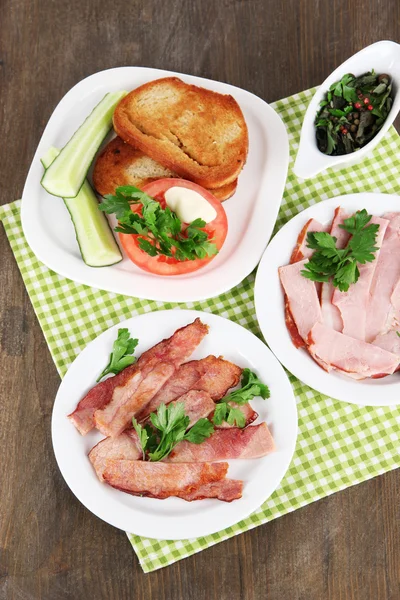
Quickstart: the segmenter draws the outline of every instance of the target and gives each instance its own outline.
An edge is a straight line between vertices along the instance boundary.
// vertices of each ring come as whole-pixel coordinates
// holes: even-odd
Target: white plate
[[[127,295],[161,301],[181,302],[196,301],[216,296],[230,289],[242,281],[257,265],[270,238],[281,201],[286,179],[289,156],[288,138],[285,127],[279,117],[271,107],[258,97],[246,91],[224,83],[172,72],[140,67],[121,67],[97,73],[80,82],[69,91],[57,106],[46,127],[32,162],[22,196],[22,226],[29,245],[40,260],[57,273],[76,281],[93,287]],[[202,270],[185,276],[159,277],[142,271],[127,258],[112,267],[92,268],[85,265],[80,256],[69,215],[61,199],[49,195],[40,185],[43,170],[40,159],[51,145],[62,148],[67,141],[106,92],[124,89],[129,90],[151,80],[172,75],[180,76],[185,82],[205,87],[224,94],[231,94],[238,102],[244,114],[249,129],[249,152],[247,162],[239,178],[239,183],[235,196],[223,204],[228,216],[229,232],[220,254]]]
[[[71,366],[61,384],[54,405],[52,420],[52,438],[55,455],[63,477],[74,494],[90,511],[111,525],[138,535],[161,539],[183,539],[207,535],[233,525],[257,509],[276,489],[289,466],[295,447],[297,432],[297,410],[292,388],[282,367],[265,345],[255,336],[237,324],[216,315],[188,310],[172,310],[145,314],[128,320],[109,329],[88,345]],[[107,362],[112,344],[116,337],[118,327],[128,327],[132,335],[139,338],[138,355],[162,339],[171,335],[176,329],[193,321],[197,317],[210,326],[210,331],[193,355],[196,359],[212,354],[221,355],[243,367],[250,367],[270,386],[271,396],[269,400],[255,399],[252,404],[262,420],[267,422],[275,439],[277,451],[261,459],[229,461],[228,477],[244,480],[243,498],[229,503],[208,499],[189,503],[177,498],[162,500],[130,496],[99,482],[87,457],[88,452],[103,436],[96,431],[82,437],[66,417],[93,384],[100,370]]]
[[[286,327],[284,309],[284,298],[278,274],[278,267],[289,263],[291,253],[302,228],[310,218],[314,218],[324,224],[328,224],[333,218],[333,211],[338,206],[342,206],[348,213],[365,208],[371,214],[379,216],[388,211],[400,211],[400,197],[375,193],[362,193],[340,196],[321,202],[303,211],[290,220],[275,236],[266,250],[258,268],[255,286],[255,300],[258,322],[266,341],[276,356],[287,369],[307,385],[324,394],[336,399],[359,405],[376,406],[399,404],[400,380],[398,375],[390,376],[380,379],[370,379],[356,381],[336,373],[327,373],[319,366],[304,349],[296,349],[292,342]]]

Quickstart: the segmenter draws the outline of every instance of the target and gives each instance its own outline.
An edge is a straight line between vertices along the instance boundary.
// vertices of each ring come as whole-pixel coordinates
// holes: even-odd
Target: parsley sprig
[[[147,458],[153,462],[159,461],[168,456],[170,453],[179,442],[185,440],[197,444],[201,443],[212,434],[214,430],[214,426],[208,419],[204,418],[198,420],[189,431],[186,431],[189,425],[189,417],[185,414],[184,403],[180,402],[173,402],[167,405],[161,404],[156,413],[151,413],[150,418],[151,423],[146,424],[144,427],[138,423],[135,418],[132,418],[132,423],[135,430],[138,435],[142,449],[144,461]]]
[[[349,286],[357,282],[360,274],[358,265],[373,261],[375,257],[374,253],[378,250],[376,243],[376,238],[379,228],[378,224],[368,224],[372,217],[364,208],[347,219],[340,227],[350,233],[351,237],[345,249],[338,249],[336,245],[337,239],[328,233],[324,232],[307,233],[308,248],[316,250],[301,273],[304,277],[317,282],[327,282],[332,279],[333,285],[343,292],[348,291]]]
[[[106,195],[103,202],[99,205],[99,209],[109,214],[115,214],[119,222],[115,231],[127,234],[139,234],[138,242],[141,249],[152,257],[160,255],[174,258],[180,261],[202,259],[219,253],[217,247],[209,238],[209,234],[203,229],[207,224],[201,219],[196,219],[188,225],[186,229],[182,232],[182,223],[177,215],[167,206],[164,210],[158,202],[139,189],[133,186],[121,186],[116,188],[115,195]],[[131,205],[141,205],[141,214],[131,211]]]
[[[245,417],[239,408],[230,403],[234,403],[239,406],[247,403],[255,397],[259,397],[266,399],[270,397],[270,391],[267,385],[261,382],[261,381],[254,372],[247,368],[243,372],[241,382],[241,388],[235,390],[223,398],[216,406],[213,419],[214,425],[220,425],[225,421],[230,425],[235,425],[243,429],[246,423]]]
[[[138,339],[131,338],[128,328],[119,328],[117,338],[114,342],[112,351],[110,355],[109,362],[96,381],[100,381],[104,376],[110,373],[117,374],[128,366],[134,363],[136,359],[133,355],[135,349],[138,343]]]

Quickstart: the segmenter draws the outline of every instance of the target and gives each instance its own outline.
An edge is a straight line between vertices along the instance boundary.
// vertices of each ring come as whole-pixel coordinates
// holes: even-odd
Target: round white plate
[[[211,534],[234,524],[246,517],[260,506],[278,486],[290,463],[295,447],[297,432],[297,410],[292,388],[282,367],[265,345],[246,329],[222,317],[197,311],[171,310],[150,313],[132,318],[109,329],[89,344],[73,363],[61,384],[55,400],[52,419],[52,437],[55,456],[63,477],[74,494],[90,511],[111,525],[138,535],[161,539],[184,539]],[[178,328],[191,322],[198,317],[211,328],[209,333],[191,357],[197,359],[212,354],[221,355],[242,367],[250,367],[270,386],[271,396],[269,400],[256,399],[251,403],[260,416],[257,422],[266,421],[275,440],[277,451],[261,459],[229,461],[228,477],[244,480],[243,498],[229,503],[208,499],[189,503],[177,498],[163,500],[135,497],[100,483],[87,457],[88,452],[103,436],[97,431],[82,437],[67,418],[78,402],[93,385],[98,374],[106,363],[119,326],[127,327],[133,337],[139,337],[138,355],[162,339],[171,335]]]
[[[260,98],[246,91],[224,83],[145,67],[121,67],[96,73],[80,82],[67,93],[55,109],[44,132],[31,165],[22,196],[22,226],[29,245],[38,258],[51,269],[68,278],[93,287],[127,295],[161,301],[178,302],[198,301],[219,295],[241,282],[257,265],[270,238],[281,201],[286,179],[289,157],[288,139],[285,127],[276,112]],[[48,194],[40,185],[43,170],[40,159],[51,145],[62,148],[93,108],[107,92],[124,89],[129,91],[146,82],[166,76],[179,76],[186,82],[231,95],[237,100],[244,114],[249,129],[249,152],[247,162],[240,176],[237,190],[234,196],[223,204],[228,216],[228,236],[218,256],[204,268],[187,276],[159,277],[142,271],[127,258],[112,267],[94,268],[86,266],[81,258],[68,212],[61,199]]]
[[[276,235],[267,248],[258,268],[255,286],[255,302],[258,321],[265,339],[271,349],[284,366],[299,379],[319,392],[336,399],[359,405],[378,406],[399,404],[400,380],[398,374],[379,379],[368,379],[356,381],[336,373],[327,373],[318,365],[304,349],[296,349],[292,342],[285,323],[284,298],[278,274],[278,267],[288,264],[298,236],[302,228],[310,218],[314,218],[323,224],[328,224],[333,218],[333,210],[340,205],[348,212],[354,212],[364,208],[371,214],[378,216],[390,211],[400,211],[400,197],[375,193],[362,193],[339,196],[319,203],[303,211],[290,220]]]

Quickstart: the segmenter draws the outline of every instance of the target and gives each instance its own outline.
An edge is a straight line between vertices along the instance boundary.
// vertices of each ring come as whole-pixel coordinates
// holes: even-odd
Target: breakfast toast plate
[[[367,379],[356,381],[344,375],[324,371],[311,357],[305,349],[296,349],[292,342],[285,323],[284,296],[278,273],[278,267],[289,264],[292,251],[295,246],[299,233],[310,218],[314,218],[324,225],[332,221],[335,208],[340,206],[349,214],[365,208],[369,214],[380,216],[387,212],[400,212],[400,197],[396,196],[376,193],[361,193],[335,197],[312,206],[298,214],[282,227],[269,244],[258,268],[255,286],[255,302],[258,321],[266,342],[279,360],[290,372],[303,382],[319,392],[335,399],[363,406],[373,406],[394,405],[399,403],[400,383],[400,375],[396,374],[378,379]]]
[[[219,295],[241,282],[257,265],[270,238],[282,198],[289,160],[289,144],[285,127],[277,113],[263,100],[247,91],[224,83],[166,71],[142,67],[121,67],[100,72],[90,76],[73,87],[58,104],[47,125],[34,156],[23,191],[21,215],[24,234],[35,255],[50,269],[77,282],[108,291],[157,301],[180,302],[198,301]],[[125,256],[121,262],[112,266],[99,268],[88,267],[81,258],[72,223],[61,198],[51,196],[40,185],[43,169],[40,160],[51,145],[61,149],[72,135],[108,91],[131,90],[149,81],[167,76],[178,76],[188,83],[204,87],[223,94],[231,94],[241,106],[249,131],[249,152],[246,164],[241,174],[236,194],[224,203],[228,219],[228,236],[218,256],[202,269],[191,274],[169,277],[161,277],[141,270]]]
[[[276,358],[263,342],[243,327],[219,316],[197,311],[175,309],[144,314],[127,320],[111,328],[92,341],[75,360],[61,383],[54,404],[52,420],[52,440],[57,463],[66,482],[77,498],[93,513],[111,525],[137,535],[161,539],[184,539],[211,534],[235,524],[257,509],[276,489],[290,464],[295,447],[297,434],[297,412],[295,399],[287,376]],[[194,321],[198,317],[209,326],[209,332],[190,359],[199,359],[211,354],[220,355],[244,368],[249,367],[270,387],[271,397],[265,401],[257,397],[251,404],[260,415],[255,424],[266,421],[275,440],[276,451],[262,458],[229,461],[228,477],[244,480],[243,497],[230,503],[210,499],[187,502],[177,498],[157,499],[132,496],[114,489],[99,481],[87,456],[92,447],[104,437],[96,429],[82,437],[67,417],[75,408],[78,402],[95,383],[98,374],[106,364],[119,327],[127,327],[132,337],[139,338],[136,356],[163,339],[173,334],[176,329]]]

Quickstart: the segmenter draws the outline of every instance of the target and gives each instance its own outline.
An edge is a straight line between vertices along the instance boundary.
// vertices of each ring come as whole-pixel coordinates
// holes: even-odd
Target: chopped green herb
[[[336,245],[337,239],[326,232],[307,233],[308,247],[315,250],[312,256],[301,273],[305,277],[313,281],[322,282],[332,281],[333,285],[343,292],[348,291],[350,285],[357,282],[360,275],[358,265],[374,261],[375,253],[378,249],[376,245],[376,238],[379,228],[379,224],[368,224],[373,217],[364,209],[347,218],[340,227],[352,235],[345,249],[338,249]]]
[[[212,434],[214,430],[214,426],[209,420],[204,418],[200,419],[187,431],[189,424],[189,417],[185,414],[184,407],[184,403],[177,402],[173,402],[167,405],[161,404],[156,413],[151,413],[150,418],[151,424],[147,424],[144,428],[136,422],[136,419],[132,418],[132,423],[137,433],[142,449],[144,461],[147,458],[153,462],[159,461],[168,456],[170,453],[179,442],[184,440],[196,444],[200,444]]]
[[[113,349],[110,355],[109,363],[108,364],[99,376],[96,381],[100,381],[104,376],[110,373],[117,374],[128,366],[134,363],[137,359],[133,355],[135,349],[138,343],[138,339],[131,338],[128,329],[124,328],[118,329],[118,336],[113,345]]]
[[[98,208],[108,214],[115,214],[119,222],[114,231],[126,234],[137,234],[139,246],[143,251],[153,257],[160,255],[174,258],[180,261],[201,259],[218,253],[218,248],[203,228],[207,225],[203,220],[197,219],[188,225],[186,229],[182,231],[182,223],[177,215],[167,206],[164,210],[158,202],[139,189],[133,186],[121,186],[116,188],[115,195],[106,195]],[[141,205],[141,213],[131,211],[131,205]]]

